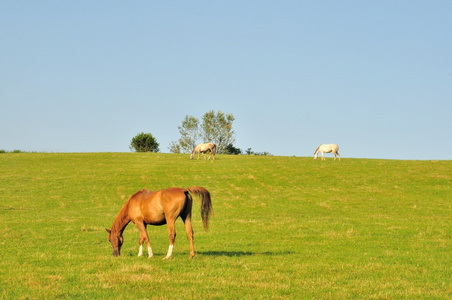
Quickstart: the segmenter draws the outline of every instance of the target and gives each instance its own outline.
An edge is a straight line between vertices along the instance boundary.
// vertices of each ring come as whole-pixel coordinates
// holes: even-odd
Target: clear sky
[[[200,118],[209,110],[231,113],[235,116],[236,147],[285,156],[311,156],[320,143],[338,143],[342,157],[397,159],[452,159],[452,1],[254,1],[42,1],[0,1],[0,149],[54,152],[129,152],[130,139],[140,132],[151,132],[160,145],[161,152],[169,152],[169,143],[180,138],[177,128],[187,114]]]

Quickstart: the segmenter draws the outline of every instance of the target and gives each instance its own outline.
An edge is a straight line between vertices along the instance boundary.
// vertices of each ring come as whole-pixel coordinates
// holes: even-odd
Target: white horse
[[[316,150],[314,154],[314,159],[317,159],[318,153],[321,152],[322,161],[323,160],[325,160],[324,153],[331,153],[331,151],[334,155],[334,160],[336,160],[336,154],[339,158],[340,161],[340,156],[338,150],[339,150],[339,146],[335,144],[321,144]]]
[[[190,159],[193,159],[195,155],[196,151],[198,154],[198,161],[200,152],[203,156],[205,160],[206,158],[204,154],[205,153],[208,151],[210,151],[210,156],[209,154],[208,160],[210,159],[213,154],[213,160],[215,160],[216,146],[214,143],[206,143],[202,144],[198,144],[193,150],[190,156]]]

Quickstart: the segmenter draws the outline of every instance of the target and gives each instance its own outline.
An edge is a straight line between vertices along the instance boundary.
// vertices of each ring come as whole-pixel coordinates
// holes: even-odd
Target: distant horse
[[[196,151],[198,154],[198,161],[200,152],[203,156],[205,160],[206,158],[204,154],[205,153],[208,151],[210,151],[210,156],[209,154],[208,161],[213,154],[213,160],[215,160],[216,146],[214,143],[205,143],[203,144],[198,144],[193,150],[190,156],[190,159],[193,159],[195,155]]]
[[[339,158],[340,161],[340,156],[338,150],[339,150],[339,146],[335,144],[321,144],[316,150],[314,154],[314,159],[317,159],[318,153],[321,152],[322,161],[323,160],[325,160],[324,153],[331,153],[331,151],[334,155],[334,160],[336,160],[336,154]]]
[[[204,228],[207,232],[209,217],[212,212],[212,207],[210,194],[205,188],[194,186],[183,189],[175,187],[154,192],[144,189],[137,192],[125,203],[114,221],[111,230],[105,229],[108,233],[108,239],[112,246],[113,250],[113,256],[119,256],[121,248],[123,244],[123,232],[126,227],[131,221],[137,226],[140,232],[139,243],[139,251],[138,256],[143,256],[143,251],[142,247],[145,240],[148,248],[149,259],[153,254],[146,229],[147,225],[162,225],[166,224],[169,232],[169,248],[165,259],[169,259],[172,255],[174,243],[176,235],[175,228],[175,221],[179,216],[183,220],[190,243],[190,258],[194,258],[193,231],[191,222],[192,204],[192,197],[190,193],[194,194],[200,197],[201,201],[201,215]]]

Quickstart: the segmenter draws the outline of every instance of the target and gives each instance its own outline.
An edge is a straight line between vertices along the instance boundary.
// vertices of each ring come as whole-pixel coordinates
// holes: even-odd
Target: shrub
[[[137,134],[136,136],[132,138],[131,143],[129,147],[131,151],[135,150],[137,152],[159,152],[159,145],[156,140],[152,135],[151,133],[142,133],[144,132]]]

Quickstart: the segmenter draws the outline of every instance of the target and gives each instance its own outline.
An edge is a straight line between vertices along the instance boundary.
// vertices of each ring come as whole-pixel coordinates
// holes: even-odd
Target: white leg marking
[[[142,245],[140,245],[139,250],[138,256],[141,257],[143,254],[143,249]]]
[[[148,247],[149,258],[153,257],[153,252],[151,248],[152,247]]]
[[[169,259],[172,255],[173,249],[173,245],[169,245],[168,253],[167,254],[165,258],[163,259]]]

